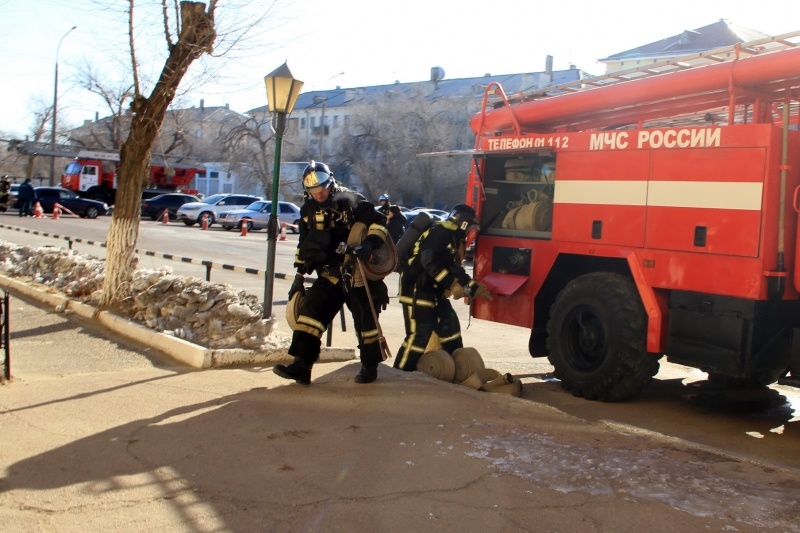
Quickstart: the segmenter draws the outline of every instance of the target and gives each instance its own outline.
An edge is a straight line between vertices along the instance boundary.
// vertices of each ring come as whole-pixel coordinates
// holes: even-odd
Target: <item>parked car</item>
[[[417,212],[424,211],[428,213],[431,217],[435,217],[439,220],[444,220],[449,216],[449,212],[438,209],[430,208],[419,207],[411,209],[411,213],[415,213]]]
[[[219,217],[219,222],[226,230],[230,230],[234,228],[241,229],[243,220],[247,220],[246,228],[249,230],[267,229],[271,211],[271,201],[256,201],[249,205],[243,209],[228,211],[221,213]],[[280,201],[278,205],[278,215],[279,223],[287,223],[289,231],[296,234],[299,230],[297,225],[300,219],[300,208],[293,203]]]
[[[404,213],[407,221],[407,226],[410,226],[411,224],[418,215],[424,211],[428,214],[432,221],[435,222],[446,219],[449,213],[447,213],[443,216],[431,211],[439,211],[437,210],[427,210],[419,209]]]
[[[18,191],[20,184],[11,184],[9,192],[8,204],[9,208],[17,208],[19,207],[17,203],[18,197]]]
[[[75,192],[59,187],[34,187],[36,198],[45,213],[52,213],[55,203],[59,204],[76,215],[85,218],[93,219],[99,216],[106,215],[109,211],[109,206],[105,203],[80,197]]]
[[[208,215],[208,226],[214,223],[222,212],[242,208],[263,198],[250,195],[234,194],[216,194],[205,198],[198,202],[192,202],[184,204],[177,209],[177,218],[184,222],[188,227],[200,222],[203,215]]]
[[[187,203],[193,202],[197,203],[201,201],[197,196],[180,193],[165,193],[142,201],[141,208],[141,215],[156,220],[162,217],[165,209],[167,210],[169,219],[176,219],[178,208]]]

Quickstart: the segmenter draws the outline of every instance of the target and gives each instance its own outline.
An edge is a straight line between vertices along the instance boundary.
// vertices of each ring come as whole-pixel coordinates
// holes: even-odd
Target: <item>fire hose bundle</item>
[[[420,359],[417,365],[418,370],[437,379],[452,383],[456,383],[480,391],[510,394],[517,397],[521,395],[522,383],[509,373],[503,374],[495,369],[487,369],[481,357],[476,349],[466,347],[455,350],[452,355],[444,350],[434,350],[426,352]]]

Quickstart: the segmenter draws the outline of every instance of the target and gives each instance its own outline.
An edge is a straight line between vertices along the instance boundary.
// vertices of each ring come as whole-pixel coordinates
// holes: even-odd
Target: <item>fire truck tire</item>
[[[646,353],[647,318],[634,282],[623,275],[608,272],[589,273],[573,280],[560,292],[551,308],[547,345],[550,353],[549,360],[554,368],[554,374],[561,382],[562,387],[577,396],[600,401],[624,401],[638,394],[659,370],[659,355]]]

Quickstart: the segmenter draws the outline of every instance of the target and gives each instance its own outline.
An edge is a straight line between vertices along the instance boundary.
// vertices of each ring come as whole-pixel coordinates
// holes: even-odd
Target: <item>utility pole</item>
[[[51,128],[51,149],[55,152],[57,123],[57,109],[58,87],[58,60],[60,47],[67,35],[78,27],[74,26],[64,34],[61,38],[56,49],[55,64],[54,87],[53,108]],[[52,156],[50,160],[50,165],[49,186],[55,186],[55,156]]]

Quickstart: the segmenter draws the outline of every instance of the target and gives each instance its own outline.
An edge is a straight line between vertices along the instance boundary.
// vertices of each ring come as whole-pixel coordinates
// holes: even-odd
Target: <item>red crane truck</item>
[[[474,253],[474,276],[496,292],[494,301],[474,300],[472,312],[477,318],[531,328],[529,351],[533,357],[548,357],[562,386],[577,396],[599,401],[621,401],[635,396],[659,370],[659,358],[704,370],[711,379],[744,386],[770,384],[789,374],[800,376],[800,284],[798,214],[800,210],[800,133],[797,128],[800,85],[800,32],[703,54],[678,62],[653,64],[645,71],[625,71],[583,81],[583,85],[551,88],[552,93],[522,94],[509,98],[497,83],[487,87],[481,110],[470,122],[477,139],[468,181],[467,202],[478,210],[482,225]]]
[[[62,179],[62,187],[74,191],[84,197],[114,204],[117,182],[117,169],[119,165],[119,154],[115,152],[81,150],[77,157],[66,166]],[[162,161],[154,160],[151,165],[149,181],[145,193],[146,197],[151,197],[157,194],[172,192],[185,192],[189,194],[196,194],[196,190],[186,189],[198,173],[204,172],[203,168],[193,165],[170,164]]]

